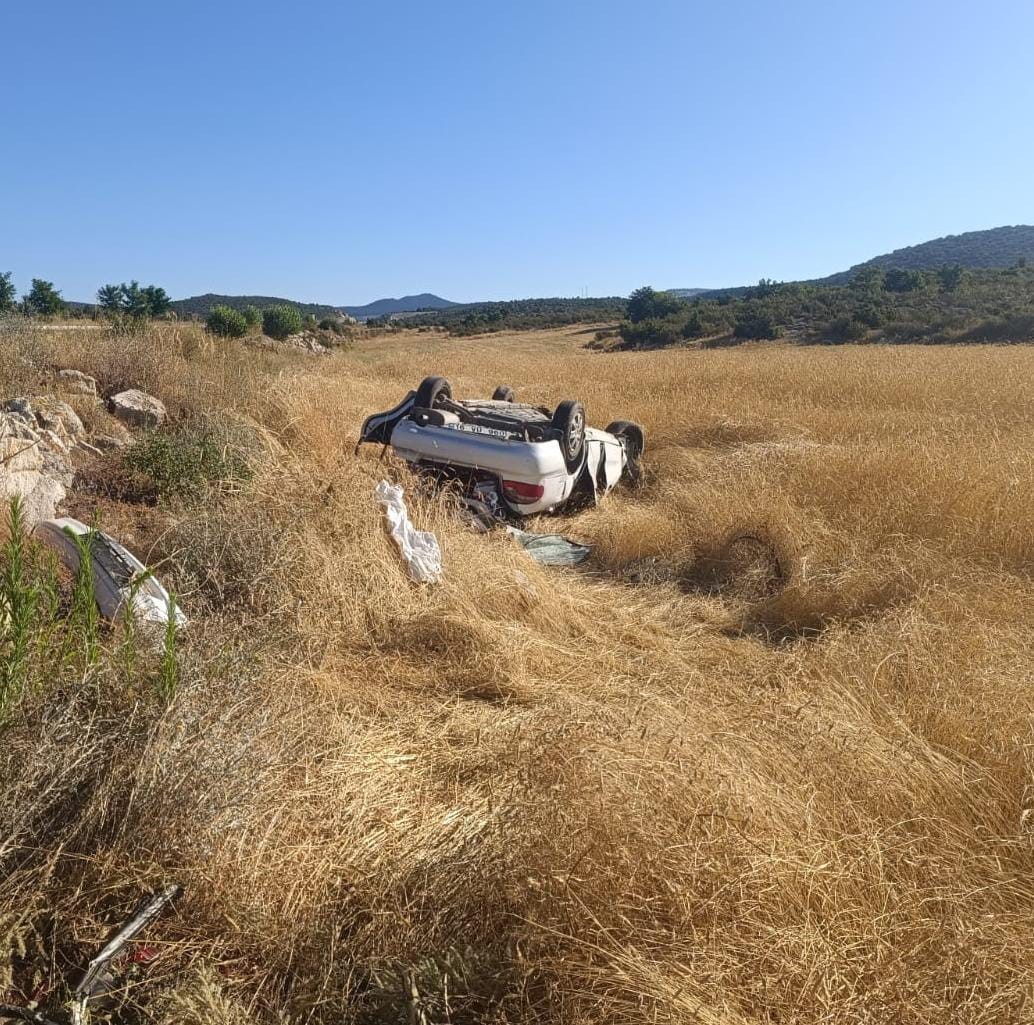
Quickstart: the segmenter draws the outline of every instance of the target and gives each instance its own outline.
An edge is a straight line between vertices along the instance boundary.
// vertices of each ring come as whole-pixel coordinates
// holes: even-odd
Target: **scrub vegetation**
[[[5,671],[0,682],[0,988],[12,1000],[54,992],[144,890],[175,879],[187,892],[146,938],[158,957],[137,971],[116,1021],[197,1025],[369,1022],[999,1023],[1029,1021],[1034,993],[1034,694],[1029,673],[1034,653],[1034,438],[1030,430],[1034,350],[1020,346],[801,347],[778,343],[626,353],[589,352],[581,328],[457,339],[430,332],[383,336],[322,358],[210,336],[198,325],[153,322],[143,333],[43,331],[25,322],[3,336],[3,394],[31,394],[54,365],[86,371],[108,389],[135,386],[163,398],[171,423],[124,458],[169,486],[147,505],[105,480],[120,460],[95,464],[69,505],[133,547],[173,592],[192,624],[158,651],[86,616],[81,582],[62,580],[16,528],[0,553]],[[644,484],[585,514],[538,523],[596,545],[588,572],[543,570],[504,534],[472,534],[396,463],[352,450],[364,415],[389,407],[428,373],[447,375],[459,395],[487,394],[504,382],[529,402],[582,398],[594,423],[638,419],[648,432]],[[411,585],[386,537],[372,488],[384,474],[405,482],[414,520],[442,543],[446,576],[436,587]],[[776,553],[782,588],[752,588],[714,568],[724,540],[746,533]]]
[[[936,344],[1034,341],[1034,270],[1021,261],[1009,268],[968,270],[956,263],[933,270],[886,268],[871,264],[860,267],[846,284],[798,282],[781,283],[764,279],[751,288],[706,293],[687,301],[649,287],[637,289],[626,306],[626,319],[619,325],[620,349],[656,348],[691,343],[710,347],[783,337],[800,343],[829,344],[876,342]]]

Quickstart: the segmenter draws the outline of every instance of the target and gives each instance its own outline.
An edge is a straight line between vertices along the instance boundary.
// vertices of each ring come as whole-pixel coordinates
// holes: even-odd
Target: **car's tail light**
[[[503,495],[507,500],[516,504],[531,504],[541,500],[544,493],[544,484],[532,484],[519,481],[503,480],[502,485]]]

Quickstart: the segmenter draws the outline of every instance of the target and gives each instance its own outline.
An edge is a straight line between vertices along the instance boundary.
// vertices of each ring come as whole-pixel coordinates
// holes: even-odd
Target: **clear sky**
[[[1034,221],[1034,4],[1029,0],[868,0],[737,0],[704,4],[666,0],[440,0],[436,2],[3,0],[0,11],[0,264],[24,289],[33,275],[53,280],[67,298],[89,300],[104,282],[134,278],[162,285],[176,297],[205,292],[267,294],[343,305],[428,290],[456,300],[626,293],[644,282],[661,287],[719,286],[824,275],[893,248],[960,231]]]

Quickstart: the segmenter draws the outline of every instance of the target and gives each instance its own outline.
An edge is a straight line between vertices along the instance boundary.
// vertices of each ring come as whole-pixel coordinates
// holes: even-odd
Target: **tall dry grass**
[[[1032,840],[1032,656],[1031,351],[1024,348],[802,350],[777,346],[614,355],[584,352],[578,331],[456,340],[416,334],[367,342],[354,352],[319,360],[211,342],[191,327],[166,326],[141,339],[47,337],[45,360],[95,373],[107,389],[138,385],[164,397],[176,417],[213,413],[247,422],[265,439],[245,493],[144,510],[108,505],[103,515],[146,539],[193,621],[176,699],[164,708],[107,663],[27,697],[6,725],[0,752],[0,931],[12,981],[67,970],[141,886],[169,876],[188,888],[175,917],[156,930],[166,952],[130,1001],[150,1020],[227,1025],[236,1021],[1013,1022],[1034,1020]],[[596,544],[588,573],[541,570],[504,537],[469,535],[436,499],[411,494],[416,520],[440,535],[447,574],[433,589],[409,585],[383,531],[371,490],[378,477],[405,471],[352,448],[363,415],[389,405],[428,372],[445,373],[462,396],[510,384],[529,401],[583,397],[594,422],[637,418],[648,432],[645,488],[614,494],[597,510],[549,523]],[[741,529],[770,538],[786,567],[786,590],[760,599],[705,587],[697,567],[722,538]]]

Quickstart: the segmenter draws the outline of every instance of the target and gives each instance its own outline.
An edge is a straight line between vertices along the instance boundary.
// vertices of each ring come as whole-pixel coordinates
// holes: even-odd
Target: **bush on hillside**
[[[692,309],[682,328],[682,337],[686,339],[697,339],[715,336],[728,332],[731,325],[731,321],[725,308],[720,308],[715,303],[699,304]]]
[[[770,340],[779,337],[780,330],[769,313],[758,310],[746,310],[737,316],[733,328],[733,333],[736,338],[744,340]]]
[[[841,316],[830,322],[821,334],[821,340],[835,344],[841,344],[858,341],[866,335],[866,326],[853,317],[849,316]]]
[[[253,305],[247,305],[242,308],[240,312],[242,313],[249,329],[257,328],[262,322],[262,313],[259,308]]]
[[[318,326],[320,330],[333,332],[334,334],[341,335],[348,333],[348,326],[347,322],[340,318],[332,317],[326,317],[319,321]]]
[[[296,306],[285,304],[279,304],[267,308],[263,313],[262,323],[264,332],[267,336],[282,341],[291,335],[301,331],[303,324],[302,315]]]
[[[682,323],[678,317],[670,317],[666,319],[648,319],[637,323],[629,321],[623,322],[618,329],[623,341],[623,348],[636,349],[647,349],[675,345],[682,340]]]
[[[211,309],[206,320],[206,326],[209,331],[221,337],[242,337],[248,333],[248,321],[243,313],[228,306],[218,305]]]
[[[627,305],[627,317],[634,324],[649,320],[664,320],[684,310],[686,304],[678,297],[667,292],[654,290],[651,286],[644,286],[634,291],[629,298]]]
[[[1034,341],[1034,311],[1024,311],[1002,316],[989,318],[978,324],[962,336],[962,340],[973,342],[1027,342]]]
[[[899,268],[893,268],[885,272],[884,287],[887,291],[902,293],[921,290],[926,285],[926,278],[923,272],[918,270],[907,270]]]

